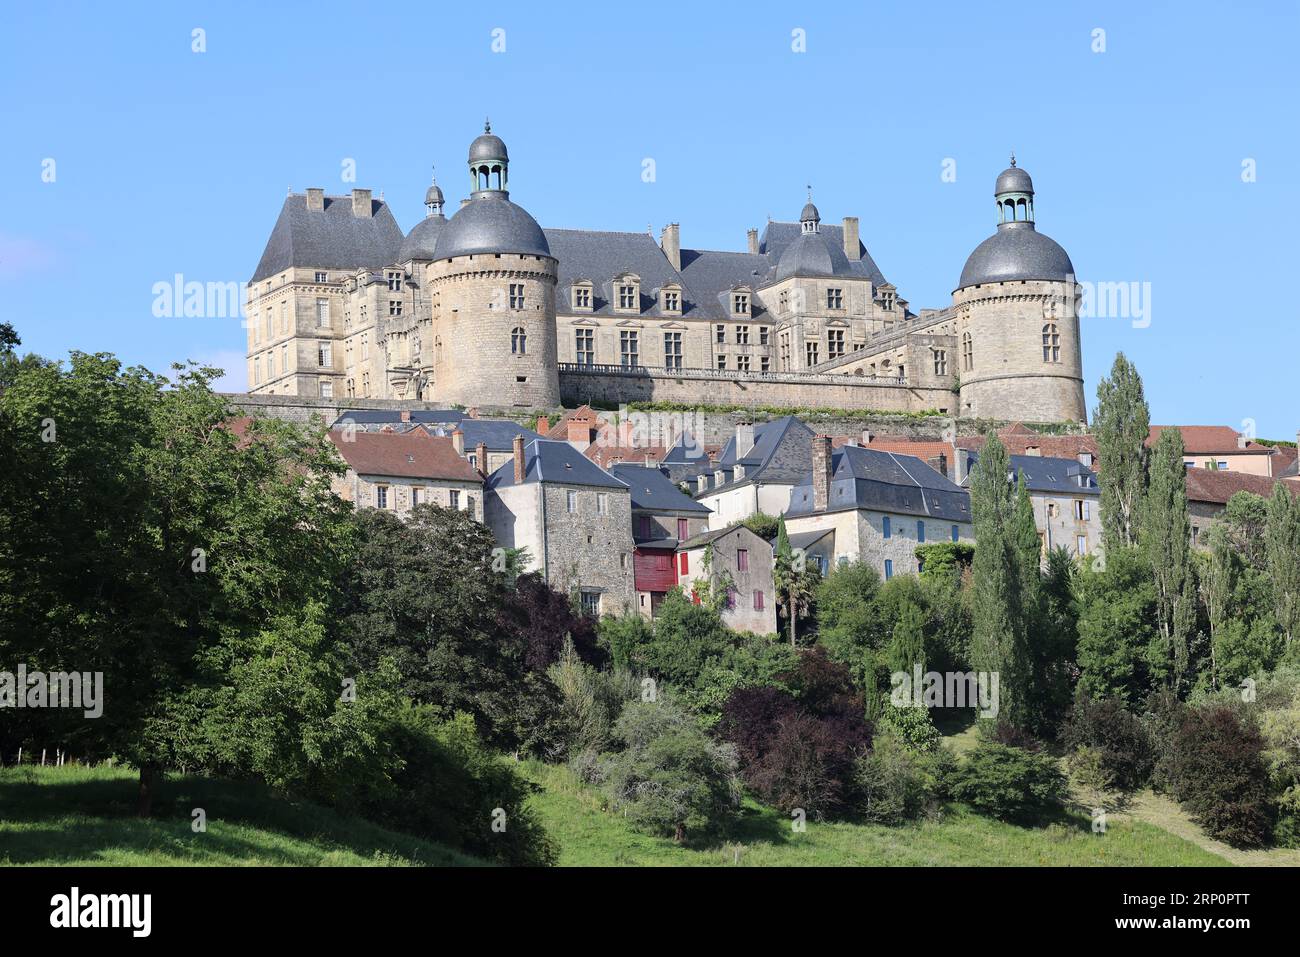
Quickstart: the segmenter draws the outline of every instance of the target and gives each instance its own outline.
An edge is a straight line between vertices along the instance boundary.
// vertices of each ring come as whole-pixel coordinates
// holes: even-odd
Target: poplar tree
[[[1149,410],[1144,397],[1142,381],[1135,368],[1122,353],[1118,353],[1109,376],[1102,379],[1098,387],[1099,404],[1093,415],[1094,430],[1098,447],[1100,502],[1104,550],[1109,551],[1136,544],[1140,507],[1146,484],[1148,453],[1145,445],[1150,429]]]
[[[1163,645],[1160,656],[1167,665],[1171,665],[1175,684],[1181,684],[1189,666],[1189,639],[1196,622],[1195,577],[1192,566],[1183,441],[1179,429],[1170,428],[1162,431],[1153,451],[1150,468],[1150,479],[1140,519],[1140,541],[1152,571],[1155,586],[1158,635]]]
[[[1265,533],[1265,554],[1272,591],[1275,617],[1285,636],[1287,655],[1293,654],[1293,640],[1300,636],[1300,500],[1286,488],[1285,483],[1275,484],[1272,496],[1268,499]]]
[[[1018,508],[1009,479],[1009,458],[997,435],[989,436],[971,473],[971,501],[976,545],[972,568],[973,584],[973,623],[970,658],[976,670],[999,674],[999,716],[1013,726],[1026,727],[1029,716],[1028,697],[1031,671],[1023,612],[1023,582],[1020,546],[1016,532]]]

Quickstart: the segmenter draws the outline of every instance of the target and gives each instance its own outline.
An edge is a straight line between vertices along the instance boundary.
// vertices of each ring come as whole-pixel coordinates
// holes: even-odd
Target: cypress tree
[[[1189,665],[1189,639],[1195,624],[1195,578],[1192,566],[1183,443],[1180,431],[1174,427],[1162,431],[1151,456],[1150,479],[1140,520],[1140,541],[1151,567],[1155,584],[1158,633],[1163,645],[1160,656],[1172,669],[1174,681],[1181,685]]]
[[[1150,429],[1149,410],[1144,397],[1142,381],[1135,368],[1120,352],[1116,357],[1110,376],[1102,379],[1098,387],[1099,404],[1093,415],[1100,471],[1098,476],[1104,551],[1135,545],[1142,498],[1145,490],[1148,453],[1145,445]]]
[[[1286,488],[1285,483],[1278,482],[1267,504],[1265,535],[1265,555],[1272,591],[1275,617],[1285,636],[1287,655],[1295,655],[1294,640],[1300,636],[1300,501]]]

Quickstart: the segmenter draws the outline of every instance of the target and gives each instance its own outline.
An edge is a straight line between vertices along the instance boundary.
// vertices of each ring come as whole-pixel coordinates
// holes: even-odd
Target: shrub
[[[1095,747],[1080,746],[1066,759],[1071,781],[1081,799],[1092,809],[1106,807],[1112,802],[1112,791],[1115,785],[1113,772],[1109,769],[1103,752]]]
[[[1140,718],[1127,710],[1123,702],[1115,697],[1097,701],[1081,695],[1076,701],[1071,718],[1064,731],[1064,741],[1069,749],[1089,748],[1097,750],[1103,767],[1111,775],[1113,786],[1126,791],[1138,789],[1150,781],[1157,755],[1150,731]]]
[[[663,698],[652,702],[638,701],[627,704],[614,729],[623,750],[607,756],[601,763],[599,774],[602,790],[615,810],[625,816],[635,827],[682,842],[690,836],[715,830],[734,813],[740,800],[735,774],[737,763],[733,746],[711,742],[687,712]]]
[[[910,748],[895,734],[888,732],[875,737],[872,751],[855,762],[856,808],[864,820],[870,823],[892,825],[916,819],[935,806],[942,789],[948,751],[922,755]]]
[[[764,754],[746,769],[745,780],[764,801],[786,812],[799,808],[809,816],[820,820],[843,813],[849,807],[855,762],[865,751],[864,747],[839,733],[833,722],[799,711],[776,720],[774,733]]]
[[[915,753],[928,753],[934,751],[941,739],[940,733],[934,724],[927,708],[921,707],[898,707],[889,702],[883,706],[879,724],[892,732],[903,746]]]
[[[1040,752],[1043,748],[1042,742],[1028,731],[1004,721],[1000,721],[987,732],[987,738],[993,742],[1035,753]]]
[[[1238,847],[1258,846],[1268,843],[1271,837],[1273,809],[1270,805],[1268,774],[1263,758],[1263,739],[1254,725],[1228,705],[1211,705],[1187,709],[1167,755],[1162,760],[1165,778],[1173,795],[1211,836]]]
[[[1068,793],[1066,781],[1055,760],[1050,756],[994,742],[983,742],[967,755],[966,762],[954,771],[951,793],[954,798],[968,804],[979,811],[1004,820],[1028,822],[1041,817],[1060,807]]]
[[[591,751],[597,753],[609,749],[613,739],[613,727],[625,703],[638,695],[636,678],[627,671],[601,671],[581,661],[572,643],[566,640],[558,662],[550,668],[549,677],[559,691],[561,717],[563,733],[555,756]]]

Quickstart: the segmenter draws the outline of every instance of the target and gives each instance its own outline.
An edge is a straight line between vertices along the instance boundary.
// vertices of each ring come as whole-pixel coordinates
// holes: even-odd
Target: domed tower
[[[396,261],[402,264],[413,261],[432,261],[438,235],[447,221],[443,213],[444,197],[435,177],[425,196],[426,217],[414,226],[403,241]]]
[[[1036,230],[1033,183],[1027,172],[1016,166],[1013,154],[1010,166],[997,177],[994,194],[998,211],[998,231],[975,248],[965,264],[952,302],[957,313],[958,365],[961,416],[1037,422],[1086,421],[1074,266],[1062,246]]]
[[[559,406],[555,305],[557,266],[543,231],[529,213],[508,199],[508,149],[488,125],[469,147],[468,164],[474,186],[470,198],[439,230],[427,275],[431,304],[435,401],[465,405],[548,407]]]

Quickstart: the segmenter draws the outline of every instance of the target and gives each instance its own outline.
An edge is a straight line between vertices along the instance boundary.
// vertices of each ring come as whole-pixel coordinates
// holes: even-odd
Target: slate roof
[[[1023,476],[1027,489],[1031,492],[1066,494],[1099,494],[1099,488],[1094,471],[1072,458],[1064,458],[1024,455],[1009,455],[1009,463],[1018,480]],[[978,460],[978,454],[971,454],[970,469]],[[969,487],[970,478],[969,473],[962,487]]]
[[[742,524],[735,524],[723,529],[712,530],[701,533],[679,544],[678,551],[689,550],[703,547],[731,534],[738,532],[750,535],[759,542],[770,545],[767,541]]]
[[[552,256],[547,239],[542,229],[525,209],[509,200],[504,190],[484,190],[474,192],[469,203],[461,207],[439,230],[434,251],[434,259],[439,260],[466,255],[503,253],[543,256]]]
[[[413,260],[432,260],[438,237],[447,220],[443,214],[439,214],[426,216],[415,225],[404,240],[397,255],[397,262],[404,263]],[[438,187],[430,187],[431,191]]]
[[[432,437],[421,428],[402,433],[356,432],[349,442],[341,433],[331,432],[329,437],[351,469],[359,474],[393,477],[404,477],[473,482],[482,482],[481,475],[456,453],[450,439]]]
[[[1040,280],[1063,281],[1075,275],[1074,267],[1066,251],[1051,238],[1037,231],[1033,222],[1017,221],[999,225],[996,233],[980,243],[970,255],[963,268],[957,288],[985,283],[1024,280]]]
[[[803,232],[800,223],[773,221],[768,221],[760,239],[759,249],[773,265],[779,261],[784,250],[798,239]],[[871,280],[874,286],[886,285],[887,281],[863,244],[859,241],[859,260],[848,262],[854,274]],[[843,250],[843,227],[823,223],[819,227],[819,234],[838,249]]]
[[[308,210],[306,194],[291,194],[286,199],[251,281],[255,283],[292,267],[313,267],[343,269],[377,268],[394,263],[404,237],[387,204],[381,200],[371,200],[372,214],[369,219],[353,215],[351,196],[326,196],[322,211]]]
[[[673,481],[661,469],[631,464],[615,464],[609,468],[608,472],[629,486],[631,497],[631,507],[635,510],[659,512],[708,514],[711,510],[683,493]]]
[[[395,410],[378,410],[358,409],[343,411],[331,426],[332,429],[342,428],[350,422],[357,426],[377,424],[402,424],[401,411]],[[447,422],[454,423],[466,417],[464,411],[450,409],[446,410],[410,411],[409,423]]]
[[[434,435],[450,436],[458,426],[464,434],[464,445],[467,450],[471,450],[481,443],[485,445],[489,451],[503,451],[512,450],[515,436],[522,435],[527,443],[542,438],[539,434],[509,420],[482,419],[465,416],[456,423],[428,423],[423,426]]]
[[[861,509],[934,518],[949,521],[968,523],[972,520],[968,493],[915,457],[854,446],[845,446],[832,453],[832,477],[827,511]],[[804,480],[792,491],[788,516],[814,514],[812,476],[805,470]]]
[[[701,494],[713,494],[719,490],[759,481],[771,484],[797,484],[807,476],[808,463],[811,458],[812,429],[794,416],[787,416],[754,426],[754,446],[738,460],[744,467],[744,476],[739,480],[735,480],[736,450],[736,438],[733,434],[719,455],[712,471],[723,470],[724,483],[710,487]]]
[[[835,531],[832,527],[823,529],[786,534],[792,549],[801,549],[806,552],[828,535],[832,537],[832,545]]]
[[[627,484],[599,467],[566,442],[543,439],[539,437],[525,445],[525,472],[523,484],[537,483],[627,489]],[[496,489],[515,485],[513,461],[507,461],[487,478],[488,489]]]

